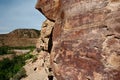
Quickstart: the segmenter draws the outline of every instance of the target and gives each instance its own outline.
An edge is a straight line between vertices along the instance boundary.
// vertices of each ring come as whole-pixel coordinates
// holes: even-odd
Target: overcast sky
[[[15,29],[22,28],[32,28],[40,30],[42,22],[46,19],[45,18],[41,13],[40,15],[40,12],[35,9],[35,5],[37,1],[38,0],[0,0],[0,34],[8,33],[9,32]]]

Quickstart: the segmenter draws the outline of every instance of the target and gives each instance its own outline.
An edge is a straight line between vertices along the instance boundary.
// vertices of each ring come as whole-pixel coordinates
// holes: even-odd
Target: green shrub
[[[9,47],[5,46],[1,47],[0,48],[0,55],[7,54],[8,54]]]
[[[26,74],[26,72],[24,68],[21,68],[21,70],[17,72],[18,73],[14,75],[13,78],[9,79],[12,80],[19,80],[23,77],[24,77],[28,76]]]
[[[32,59],[32,63],[33,63],[38,59],[37,56],[38,55],[34,55]]]
[[[24,70],[20,71],[23,66],[25,65],[25,61],[28,59],[32,58],[32,55],[28,53],[29,54],[19,55],[21,56],[16,56],[11,60],[7,58],[2,60],[1,62],[0,60],[0,80],[9,80],[12,76],[14,78],[15,73],[16,74],[15,79],[16,77],[17,75],[17,78],[22,78],[20,77],[24,75],[20,73],[24,73]],[[19,71],[21,72],[18,72]]]
[[[29,59],[33,57],[34,56],[28,53],[24,56],[26,58],[24,59]]]
[[[32,50],[35,49],[35,46],[30,46],[22,47],[24,46],[21,46],[17,47],[8,47],[11,49],[19,49],[24,50],[28,49]]]

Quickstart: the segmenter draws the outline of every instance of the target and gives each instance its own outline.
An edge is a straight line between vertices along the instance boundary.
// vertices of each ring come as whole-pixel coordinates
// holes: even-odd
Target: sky
[[[35,5],[37,1],[38,0],[0,0],[0,34],[5,34],[10,32],[16,29],[29,28],[29,29],[33,28],[31,29],[36,29],[40,30],[41,28],[41,24],[42,26],[43,21],[45,21],[45,17],[37,10],[35,9]]]

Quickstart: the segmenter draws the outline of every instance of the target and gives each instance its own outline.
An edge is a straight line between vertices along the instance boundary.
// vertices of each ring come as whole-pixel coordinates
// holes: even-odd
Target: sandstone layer
[[[119,80],[120,78],[120,0],[38,0],[37,5],[36,3],[36,8],[46,16],[49,20],[54,22],[55,23],[54,27],[52,31],[52,35],[50,37],[51,41],[49,43],[53,45],[48,46],[51,47],[50,51],[49,51],[51,59],[51,65],[57,79],[58,80]]]

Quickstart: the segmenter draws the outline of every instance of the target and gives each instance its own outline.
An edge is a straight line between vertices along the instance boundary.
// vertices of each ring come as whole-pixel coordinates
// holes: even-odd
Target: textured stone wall
[[[42,61],[44,62],[40,63],[42,62],[39,63],[42,64],[42,69],[45,70],[45,73],[41,72],[41,69],[39,72],[41,73],[37,75],[41,75],[39,76],[44,75],[46,76],[44,78],[44,76],[40,78],[41,77],[36,77],[40,80],[51,80],[51,79],[48,78],[50,77],[54,78],[52,80],[56,80],[55,76],[54,75],[52,70],[51,69],[50,58],[51,46],[53,45],[52,42],[52,37],[51,37],[54,24],[55,23],[49,20],[45,20],[47,21],[44,21],[42,27],[40,35],[41,33],[41,35],[39,39],[38,38],[36,46],[36,50],[38,54],[38,56],[36,57],[41,56],[41,58],[38,58],[39,59],[35,62]],[[38,68],[40,68],[39,65]]]
[[[36,3],[36,8],[41,12],[50,20],[54,22],[55,22],[54,28],[52,32],[52,42],[50,42],[54,45],[51,45],[52,49],[50,52],[51,56],[51,65],[57,79],[60,80],[119,80],[120,78],[120,0],[38,0],[37,5]]]

